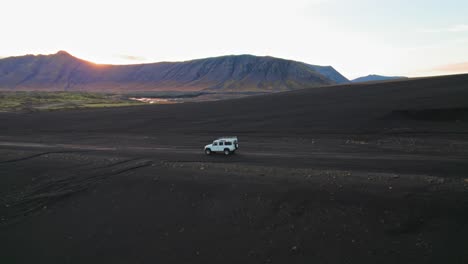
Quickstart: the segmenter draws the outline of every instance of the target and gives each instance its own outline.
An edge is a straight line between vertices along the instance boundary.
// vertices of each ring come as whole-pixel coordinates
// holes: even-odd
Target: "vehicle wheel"
[[[225,155],[227,156],[231,154],[230,150],[229,149],[225,149],[224,152]]]
[[[211,155],[211,149],[205,149],[205,154],[207,155]]]

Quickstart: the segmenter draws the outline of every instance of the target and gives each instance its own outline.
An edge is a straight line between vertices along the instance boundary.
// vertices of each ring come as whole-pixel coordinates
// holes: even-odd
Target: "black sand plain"
[[[210,102],[30,113],[0,113],[0,263],[468,263],[468,74],[422,79],[316,88],[230,100]],[[240,152],[228,157],[220,155],[204,156],[202,147],[218,136],[237,135],[240,141]]]

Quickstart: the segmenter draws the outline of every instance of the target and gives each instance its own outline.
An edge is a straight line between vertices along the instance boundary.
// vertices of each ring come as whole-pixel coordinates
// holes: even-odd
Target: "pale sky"
[[[373,73],[387,75],[421,76],[460,73],[468,73],[468,1],[464,0],[398,0],[390,1],[368,0],[171,0],[164,1],[154,0],[69,0],[1,0],[0,31],[0,58],[28,54],[51,54],[63,49],[77,57],[99,63],[124,64],[145,63],[163,61],[175,61],[234,54],[266,55],[321,65],[331,65],[350,79]]]

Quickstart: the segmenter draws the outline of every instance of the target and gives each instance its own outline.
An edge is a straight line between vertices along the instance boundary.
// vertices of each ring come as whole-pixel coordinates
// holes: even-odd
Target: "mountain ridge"
[[[365,82],[382,81],[399,80],[404,79],[408,79],[408,77],[402,76],[386,76],[373,74],[369,74],[371,75],[364,76],[351,80],[351,82],[356,83]]]
[[[350,82],[331,66],[318,66],[296,61],[267,56],[263,57],[245,54],[241,55],[230,55],[177,62],[163,62],[121,65],[103,64],[97,64],[75,57],[64,50],[50,55],[30,55],[11,57],[0,59],[0,90],[47,90],[92,91],[102,92],[113,91],[125,92],[142,91],[199,91],[203,90],[214,91],[269,91],[273,92],[299,89],[303,88],[344,83]]]

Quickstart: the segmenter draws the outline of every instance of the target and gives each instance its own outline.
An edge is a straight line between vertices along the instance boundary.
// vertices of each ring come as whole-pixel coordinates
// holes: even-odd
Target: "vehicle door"
[[[224,141],[219,141],[218,146],[218,150],[216,150],[220,152],[224,151]]]
[[[216,152],[219,151],[220,151],[219,148],[219,143],[218,141],[214,141],[212,144],[212,151]]]

